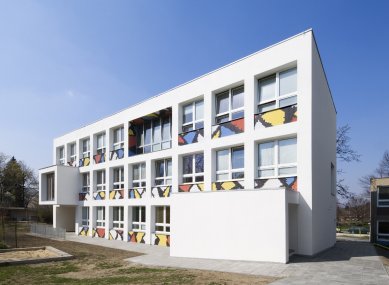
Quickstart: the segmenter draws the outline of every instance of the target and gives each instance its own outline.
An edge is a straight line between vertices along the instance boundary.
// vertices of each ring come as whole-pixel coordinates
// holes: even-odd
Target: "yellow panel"
[[[136,234],[136,238],[137,242],[140,242],[145,235],[145,233],[141,232],[137,232]]]
[[[134,197],[138,199],[141,198],[139,191],[136,189],[134,189]]]
[[[204,184],[202,183],[201,183],[197,184],[197,185],[200,190],[200,191],[204,191]]]
[[[156,237],[160,238],[158,239],[160,240],[158,245],[163,246],[167,246],[167,235],[160,234],[156,234]]]
[[[212,191],[217,191],[216,184],[217,183],[212,183]]]
[[[231,181],[227,181],[227,182],[222,183],[222,185],[221,185],[223,190],[230,190],[235,187],[235,183]]]
[[[170,190],[170,186],[167,186],[165,190],[163,191],[163,195],[164,197],[168,197]]]
[[[110,191],[109,195],[109,199],[111,200],[115,199],[115,197],[116,191]]]
[[[262,115],[262,119],[273,126],[280,125],[284,123],[285,119],[285,115],[284,111],[278,109],[264,114]]]
[[[221,130],[220,128],[212,137],[212,139],[219,138],[220,138]]]

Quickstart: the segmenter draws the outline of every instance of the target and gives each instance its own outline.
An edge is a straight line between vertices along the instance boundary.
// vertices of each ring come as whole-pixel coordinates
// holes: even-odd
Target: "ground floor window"
[[[96,226],[100,228],[104,228],[105,226],[105,207],[99,206],[96,209]]]
[[[143,231],[146,230],[146,211],[144,206],[138,206],[132,208],[132,229],[135,230]]]
[[[113,228],[118,229],[123,229],[124,227],[124,207],[113,207]]]
[[[377,224],[377,238],[378,240],[389,241],[389,221],[378,221]]]
[[[82,207],[82,226],[89,226],[89,207]]]
[[[156,207],[155,215],[155,229],[156,233],[170,233],[170,207],[168,206],[158,206],[160,207]]]

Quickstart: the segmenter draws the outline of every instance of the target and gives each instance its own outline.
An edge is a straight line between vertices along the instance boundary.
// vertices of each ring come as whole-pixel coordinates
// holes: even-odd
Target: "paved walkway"
[[[369,243],[364,242],[340,241],[332,248],[312,258],[297,256],[292,258],[289,264],[219,260],[186,258],[169,257],[169,248],[141,244],[129,243],[118,241],[111,241],[102,239],[79,237],[72,234],[67,234],[67,240],[93,244],[125,250],[145,253],[145,255],[129,258],[128,261],[153,266],[162,266],[219,271],[248,274],[270,276],[283,277],[283,279],[277,281],[272,284],[378,284],[380,285],[389,284],[389,277],[380,259],[376,254],[374,247]]]

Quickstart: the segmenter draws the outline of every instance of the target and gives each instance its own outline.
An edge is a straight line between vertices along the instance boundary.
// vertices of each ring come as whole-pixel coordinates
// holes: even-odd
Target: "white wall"
[[[71,232],[75,230],[75,221],[76,207],[72,206],[62,206],[56,205],[54,206],[53,207],[53,227],[56,228],[62,228],[66,230],[67,232]]]

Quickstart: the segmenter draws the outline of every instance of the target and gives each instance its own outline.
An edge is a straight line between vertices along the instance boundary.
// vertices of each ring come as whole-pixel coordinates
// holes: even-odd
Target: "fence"
[[[30,232],[34,234],[40,235],[44,237],[51,238],[61,239],[65,239],[66,235],[66,233],[65,229],[61,228],[54,228],[51,226],[43,224],[37,224],[35,223],[30,225]]]

